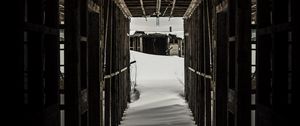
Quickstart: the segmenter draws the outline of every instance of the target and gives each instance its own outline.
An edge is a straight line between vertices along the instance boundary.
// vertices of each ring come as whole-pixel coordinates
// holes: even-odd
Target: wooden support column
[[[28,107],[25,111],[29,115],[25,117],[28,122],[29,125],[34,126],[42,126],[44,122],[43,120],[44,104],[45,97],[44,96],[44,88],[45,83],[44,76],[43,76],[45,68],[44,63],[45,65],[44,56],[44,52],[43,48],[44,44],[44,34],[41,32],[33,31],[29,31],[28,34],[28,49],[28,90]],[[27,9],[28,7],[27,15],[28,23],[39,25],[42,25],[44,20],[43,19],[44,15],[43,13],[44,9],[42,5],[44,1],[42,0],[29,0],[31,1],[27,1]]]
[[[299,85],[300,81],[299,77],[300,73],[300,65],[299,67],[300,61],[300,56],[299,58],[300,50],[300,42],[299,44],[300,38],[300,20],[298,14],[299,14],[297,10],[298,8],[298,4],[295,3],[299,2],[295,0],[291,0],[291,5],[290,3],[291,11],[292,29],[292,83],[291,90],[292,94],[291,99],[292,108],[291,106],[292,111],[291,115],[297,114],[297,112],[295,111],[299,106],[299,102],[297,102],[297,99],[299,99]],[[297,117],[296,116],[292,116],[292,120],[291,123],[295,124],[299,121]]]
[[[116,14],[117,8],[115,4],[113,2],[112,4],[112,9],[111,13],[112,19],[111,34],[112,38],[111,43],[111,73],[113,73],[117,72],[118,69],[116,68],[117,66],[117,58],[116,60],[117,52],[116,47],[118,43],[117,40],[117,35],[116,31],[117,27],[116,22],[117,17]],[[114,126],[118,124],[116,124],[117,114],[117,106],[118,108],[117,102],[118,98],[117,93],[117,87],[118,85],[117,80],[117,76],[113,76],[111,79],[111,125]]]
[[[236,0],[236,43],[237,41],[236,48],[236,82],[236,93],[237,97],[236,110],[236,120],[235,125],[238,126],[250,126],[251,124],[251,33],[251,26],[250,28],[251,22],[251,0]]]
[[[80,59],[80,24],[80,1],[78,0],[65,0],[65,109],[65,126],[81,126],[81,114],[80,103],[81,85],[81,81],[80,68],[81,64]]]
[[[215,59],[216,63],[216,81],[215,79],[216,87],[216,120],[216,126],[227,126],[227,90],[228,92],[227,85],[227,44],[228,40],[227,27],[227,17],[226,13],[220,12],[222,13],[218,13],[216,18],[217,22],[216,27],[217,32],[216,49]]]
[[[6,97],[2,100],[10,104],[4,104],[4,108],[9,112],[4,112],[5,118],[4,122],[2,122],[3,125],[7,124],[14,125],[19,125],[20,121],[24,121],[26,114],[17,114],[20,112],[25,112],[25,107],[27,100],[25,96],[28,95],[24,91],[25,84],[27,79],[26,75],[27,75],[25,67],[25,54],[24,50],[27,45],[24,42],[24,30],[23,32],[24,19],[25,1],[6,1],[6,3],[9,2],[9,4],[3,4],[4,6],[9,5],[16,5],[14,11],[4,14],[10,17],[9,20],[5,21],[9,24],[4,24],[9,26],[10,30],[1,29],[6,36],[8,33],[9,41],[5,40],[5,43],[3,39],[4,46],[3,44],[2,48],[9,48],[9,51],[11,51],[14,53],[5,53],[2,59],[5,61],[3,66],[5,67],[5,74],[2,80],[3,85],[2,89],[10,89],[6,91],[10,91],[13,90],[13,94]],[[9,82],[9,84],[4,84],[5,82]]]
[[[196,51],[199,53],[198,54],[197,59],[199,59],[198,62],[198,67],[196,70],[201,73],[204,73],[204,61],[205,57],[204,52],[205,32],[205,24],[204,19],[205,21],[204,14],[204,6],[206,6],[202,3],[198,6],[197,11],[198,9],[198,14],[196,15],[197,21],[199,27],[196,29],[198,29],[196,33],[197,33],[197,41],[194,42],[198,44],[198,47]],[[196,92],[194,92],[199,94],[198,97],[197,102],[199,107],[199,111],[197,112],[199,116],[198,118],[199,122],[198,125],[202,125],[204,126],[205,120],[205,81],[204,77],[199,75],[200,74],[196,72],[193,74],[199,78],[197,82],[195,83],[199,86],[199,90]]]
[[[256,71],[257,75],[256,88],[257,91],[256,96],[256,126],[271,126],[271,113],[267,113],[271,111],[268,107],[270,107],[271,103],[270,97],[271,93],[271,69],[270,71],[271,65],[271,52],[271,47],[272,45],[271,40],[271,36],[269,35],[260,35],[258,30],[257,32],[257,42]],[[271,22],[271,18],[270,13],[271,8],[269,6],[269,2],[265,0],[258,0],[257,3],[257,30],[270,26]]]
[[[273,112],[273,125],[279,126],[289,124],[288,114],[289,115],[291,114],[286,110],[288,107],[288,53],[288,31],[284,31],[276,32],[274,31],[272,35],[272,40],[273,38],[272,45],[272,63],[271,67],[272,73],[272,100],[271,100]],[[272,3],[273,7],[272,8],[272,22],[274,26],[288,22],[288,1],[273,0]]]
[[[101,119],[100,111],[101,107],[100,102],[100,72],[102,72],[102,68],[100,67],[100,63],[102,58],[100,55],[100,44],[101,46],[100,39],[100,20],[99,22],[100,15],[97,13],[93,12],[89,12],[89,22],[88,27],[89,25],[88,38],[88,66],[88,104],[89,108],[88,115],[88,121],[89,126],[100,126],[100,117]]]
[[[106,63],[105,64],[105,75],[110,75],[112,72],[112,68],[111,70],[112,64],[112,60],[111,62],[112,54],[112,16],[113,10],[112,5],[114,3],[110,0],[106,1],[105,2],[106,7],[106,11],[105,18],[106,18],[105,23],[106,30],[105,33],[105,41],[106,45],[105,46],[106,50],[105,59]],[[112,82],[111,78],[107,78],[105,81],[105,126],[111,126],[111,82]]]
[[[209,13],[207,12],[209,7],[208,6],[208,2],[210,1],[205,0],[203,3],[203,30],[203,37],[204,35],[203,42],[203,63],[203,73],[206,75],[211,75],[210,70],[210,64],[209,41],[210,43],[209,34],[209,23],[208,21]],[[205,105],[204,126],[211,126],[211,84],[210,86],[211,79],[204,77],[203,76],[204,82],[204,91],[205,89],[204,97],[205,101],[204,102]]]
[[[46,110],[45,125],[48,126],[58,126],[60,125],[60,121],[59,98],[59,72],[60,64],[59,60],[60,55],[59,50],[59,34],[58,30],[57,30],[56,34],[46,34],[45,37],[45,90],[45,104]],[[59,14],[58,10],[59,6],[59,1],[57,0],[48,0],[46,1],[45,14],[45,25],[49,27],[50,28],[58,29],[59,24]]]

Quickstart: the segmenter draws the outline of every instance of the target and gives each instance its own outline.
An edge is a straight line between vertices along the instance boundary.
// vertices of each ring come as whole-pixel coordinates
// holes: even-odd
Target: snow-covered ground
[[[131,61],[136,60],[136,64],[132,64],[131,71],[132,80],[136,80],[136,88],[140,94],[139,99],[129,104],[129,108],[125,111],[123,119],[120,126],[195,126],[191,112],[182,96],[184,88],[184,59],[176,56],[164,56],[152,55],[131,51]]]

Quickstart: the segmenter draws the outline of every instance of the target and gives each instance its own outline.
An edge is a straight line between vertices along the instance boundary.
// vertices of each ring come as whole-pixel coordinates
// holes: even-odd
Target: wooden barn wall
[[[10,67],[12,72],[17,72],[15,74],[17,78],[13,78],[10,80],[12,85],[17,81],[16,85],[16,90],[14,90],[15,94],[10,95],[9,98],[15,100],[14,102],[6,102],[19,107],[12,109],[11,113],[21,116],[14,116],[14,120],[9,121],[10,125],[14,125],[14,123],[21,123],[22,125],[39,126],[56,126],[60,125],[58,88],[59,82],[59,29],[58,0],[20,0],[13,2],[17,2],[17,13],[12,15],[12,19],[19,23],[12,25],[12,29],[15,30],[16,36],[11,37],[13,43],[17,41],[18,45],[14,45],[12,49],[17,52],[18,56],[12,57],[19,60],[13,64],[18,64],[18,66]],[[18,94],[22,94],[22,98],[15,99],[11,97]],[[20,114],[17,114],[13,112],[18,108],[23,110],[16,112]],[[13,28],[17,27],[17,29]]]
[[[105,32],[105,71],[104,69],[105,74],[104,79],[105,79],[104,84],[105,85],[104,90],[104,98],[105,106],[104,108],[105,112],[104,116],[105,116],[104,122],[105,126],[110,126],[110,125],[114,126],[119,125],[123,115],[123,113],[127,107],[128,102],[130,102],[130,84],[129,61],[130,57],[129,52],[129,19],[124,16],[122,12],[114,2],[113,0],[105,1]]]
[[[196,124],[207,126],[232,126],[251,125],[251,38],[250,34],[251,28],[250,26],[251,16],[250,10],[251,4],[250,0],[243,1],[237,0],[217,0],[213,1],[207,0],[203,0],[196,9],[191,17],[185,19],[185,45],[186,49],[185,54],[185,71],[186,78],[185,95],[194,116]]]
[[[285,0],[287,1],[273,0],[268,1],[264,0],[258,0],[257,3],[257,93],[256,102],[257,106],[256,115],[256,126],[265,126],[294,125],[298,121],[294,116],[296,108],[299,104],[295,101],[300,97],[296,91],[299,87],[299,78],[299,57],[295,54],[299,54],[299,16],[296,16],[296,9],[295,0]]]
[[[211,125],[212,120],[211,115],[211,94],[212,88],[211,84],[212,80],[211,72],[210,68],[211,64],[210,58],[211,52],[210,45],[209,47],[211,41],[209,35],[210,37],[209,26],[210,22],[207,18],[209,14],[207,6],[209,5],[208,1],[205,1],[205,3],[200,4],[194,12],[192,16],[184,21],[185,39],[185,76],[185,95],[188,102],[189,106],[192,111],[197,125]]]
[[[106,122],[109,125],[118,125],[130,99],[129,98],[130,87],[129,58],[129,19],[125,18],[114,2],[113,0],[66,0],[62,1],[54,0],[25,0],[18,3],[19,8],[15,16],[16,23],[15,34],[20,36],[15,41],[20,45],[15,47],[20,53],[16,56],[16,61],[21,64],[14,70],[24,77],[23,81],[16,82],[20,89],[20,96],[18,101],[21,102],[24,113],[22,117],[25,125],[38,126],[93,126],[97,125],[104,126]],[[60,17],[58,16],[64,12],[64,16]],[[64,62],[59,60],[63,58]],[[64,72],[59,69],[63,68]],[[109,111],[109,115],[105,114]],[[59,22],[64,20],[64,23]]]

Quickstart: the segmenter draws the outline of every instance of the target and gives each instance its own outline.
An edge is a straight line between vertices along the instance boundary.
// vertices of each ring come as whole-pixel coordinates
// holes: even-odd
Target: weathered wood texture
[[[19,3],[20,9],[20,13],[13,16],[19,16],[18,21],[21,25],[15,24],[20,28],[17,32],[23,36],[16,36],[22,44],[23,48],[19,48],[23,55],[15,57],[24,60],[19,62],[24,67],[15,67],[21,70],[25,79],[18,83],[22,85],[24,112],[23,116],[25,125],[40,126],[51,126],[49,125],[58,126],[59,124],[59,102],[58,98],[59,68],[59,47],[58,40],[59,36],[58,27],[58,0],[35,0],[31,1],[24,1]],[[45,2],[46,6],[42,6]]]
[[[121,10],[115,5],[114,1],[106,1],[107,9],[106,7],[105,36],[105,49],[106,47],[105,56],[105,87],[105,125],[110,126],[114,126],[119,125],[122,119],[123,113],[127,107],[128,102],[130,102],[130,79],[129,74],[130,76],[129,69],[129,35],[128,37],[129,31],[129,19],[125,18]]]
[[[221,126],[234,125],[238,126],[251,124],[250,102],[251,98],[251,48],[250,24],[251,18],[250,7],[251,5],[250,0],[245,1],[233,0],[221,0],[213,2],[207,0],[203,0],[194,12],[190,19],[185,20],[186,59],[185,61],[186,77],[186,96],[195,119],[196,124],[208,126],[213,125]],[[212,99],[212,95],[215,95],[216,99]],[[215,21],[214,28],[211,24]],[[216,109],[212,109],[212,105],[214,105]],[[215,114],[212,119],[212,114]],[[211,85],[213,83],[216,85]]]
[[[188,102],[189,106],[192,111],[197,125],[211,125],[211,82],[212,81],[210,67],[211,62],[210,61],[210,42],[208,31],[208,26],[209,22],[208,22],[207,18],[209,14],[207,6],[209,1],[205,1],[197,7],[190,19],[185,19],[184,23],[185,23],[184,27],[185,33],[185,69],[185,95]]]
[[[299,40],[299,22],[299,17],[295,15],[296,11],[294,0],[289,0],[285,1],[275,0],[268,1],[264,0],[258,0],[257,3],[257,94],[256,101],[257,105],[256,116],[256,126],[268,126],[291,125],[297,121],[292,115],[295,114],[296,101],[295,100],[298,96],[294,91],[300,88],[294,85],[298,85],[297,73],[299,73],[299,67],[294,63],[299,62],[299,57],[294,54],[299,51],[299,43],[296,42]]]

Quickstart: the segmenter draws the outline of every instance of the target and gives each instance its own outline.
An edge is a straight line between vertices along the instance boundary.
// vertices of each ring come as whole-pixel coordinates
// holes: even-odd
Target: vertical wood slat
[[[236,119],[236,125],[239,126],[243,125],[244,126],[250,126],[251,124],[251,33],[251,26],[250,28],[251,22],[251,0],[237,0],[236,3],[237,12],[236,13],[236,37],[237,43],[236,48],[237,54],[236,65],[237,63],[236,72],[236,80],[237,98]]]
[[[287,123],[289,113],[287,113],[286,108],[288,108],[288,53],[288,31],[282,31],[280,32],[276,32],[272,33],[272,64],[271,68],[272,72],[272,108],[274,113],[273,116],[273,121],[274,125],[285,125],[290,123],[288,121]],[[282,24],[288,22],[288,1],[273,0],[272,7],[272,18],[271,18],[273,25]]]
[[[5,120],[4,120],[3,124],[18,125],[20,121],[24,121],[26,114],[17,114],[15,113],[23,112],[26,105],[25,98],[24,88],[26,76],[25,75],[25,60],[24,52],[25,50],[23,25],[24,23],[24,19],[25,1],[6,1],[7,4],[2,5],[11,5],[15,4],[16,9],[9,13],[3,14],[10,17],[10,20],[6,20],[10,28],[10,30],[5,30],[4,35],[9,35],[9,42],[4,42],[3,48],[9,47],[9,51],[14,52],[7,55],[3,55],[5,56],[1,59],[5,59],[4,66],[8,69],[4,69],[5,74],[2,80],[4,82],[9,82],[9,84],[3,84],[2,89],[13,89],[13,95],[9,95],[9,97],[5,97],[2,100],[10,104],[4,104],[4,107],[9,109],[9,112],[4,112],[5,116]]]
[[[227,126],[227,90],[228,92],[227,85],[227,61],[227,41],[228,35],[226,34],[227,24],[227,18],[226,13],[220,13],[218,14],[217,15],[217,29],[216,56],[216,81],[215,79],[216,87],[216,126]]]
[[[59,34],[58,32],[54,35],[45,35],[45,81],[45,104],[47,108],[46,113],[45,125],[48,126],[59,126],[61,119],[60,121],[59,98],[59,72],[60,64],[59,60],[60,55],[59,50]],[[59,14],[58,10],[59,6],[59,1],[57,0],[48,0],[46,1],[45,14],[45,25],[52,28],[58,29],[59,21]]]
[[[102,72],[102,68],[100,66],[101,59],[100,52],[100,36],[99,38],[100,32],[100,20],[99,22],[100,15],[97,13],[93,12],[89,12],[88,18],[89,16],[88,35],[88,64],[89,62],[88,69],[88,77],[89,75],[88,82],[88,91],[89,109],[88,114],[89,112],[88,118],[89,126],[100,126],[100,117],[101,119],[100,111],[100,107],[102,107],[100,104],[100,72]]]
[[[266,111],[266,109],[271,106],[271,102],[270,98],[271,92],[271,61],[270,63],[271,55],[271,49],[272,45],[271,40],[271,36],[269,35],[258,35],[257,38],[257,58],[256,65],[257,77],[256,91],[257,89],[256,98],[256,107],[257,105],[256,114],[256,125],[259,126],[267,126],[272,125],[271,120],[270,114],[266,113],[267,112],[271,110]],[[258,29],[270,26],[271,22],[271,16],[270,14],[271,8],[267,6],[269,6],[269,2],[263,0],[257,1],[257,27]]]
[[[80,97],[81,92],[80,67],[81,62],[80,61],[80,22],[80,1],[78,0],[65,0],[65,107],[65,125],[68,126],[80,126],[81,122]]]
[[[297,7],[298,9],[297,3],[296,5],[297,1],[295,0],[290,0],[291,4],[290,3],[291,8],[291,12],[292,28],[292,86],[291,93],[292,91],[291,102],[292,105],[291,110],[292,110],[291,115],[293,115],[297,113],[297,112],[293,110],[296,110],[298,106],[299,108],[299,103],[295,101],[298,99],[299,99],[299,85],[300,81],[299,77],[300,73],[300,66],[297,64],[300,64],[300,60],[299,56],[300,52],[300,42],[299,44],[300,38],[299,40],[300,34],[300,29],[299,24],[300,20],[298,14]],[[298,122],[298,118],[296,116],[292,116],[291,120],[292,118],[291,124],[294,124]]]
[[[203,52],[204,53],[203,56],[204,56],[203,63],[203,73],[207,75],[211,75],[210,70],[210,63],[209,58],[210,60],[209,47],[210,49],[209,44],[210,40],[209,39],[209,20],[207,20],[209,16],[208,8],[208,2],[210,1],[204,1],[203,11],[204,15],[203,17],[204,27],[204,40],[203,47],[204,45]],[[211,87],[210,83],[211,81],[210,79],[204,78],[204,83],[205,97],[204,95],[205,102],[204,100],[205,106],[205,116],[204,114],[205,120],[204,125],[207,126],[211,126]]]
[[[291,46],[289,40],[289,28],[283,29],[275,30],[275,27],[279,25],[291,23],[293,25],[293,13],[292,8],[293,4],[289,4],[289,2],[293,2],[293,0],[289,1],[282,1],[274,0],[269,2],[265,1],[258,1],[257,6],[257,17],[258,29],[268,28],[270,31],[263,34],[258,34],[257,38],[258,42],[257,47],[257,99],[256,126],[283,125],[292,124],[294,118],[289,116],[291,111],[289,102],[290,98],[289,99],[290,92],[288,88],[290,83],[289,78],[290,75],[293,76],[295,69],[294,68],[290,69],[294,72],[289,73],[290,62],[289,58],[293,59],[294,55],[289,51],[293,52],[294,46],[297,45],[293,43],[294,41],[292,34],[292,42]],[[293,33],[294,25],[291,27]],[[291,90],[294,90],[292,86]],[[288,14],[291,12],[292,14]]]
[[[30,125],[34,126],[38,126],[43,125],[43,121],[44,101],[45,100],[44,95],[44,76],[43,78],[44,70],[44,55],[43,51],[44,41],[44,34],[39,32],[29,31],[28,32],[28,66],[28,109],[26,109],[28,116],[25,117]],[[28,10],[27,17],[28,23],[38,24],[39,25],[43,25],[43,13],[44,9],[42,5],[43,0],[33,0],[31,1],[27,1],[27,6]]]
[[[111,52],[112,38],[111,33],[112,35],[112,26],[111,28],[112,20],[112,16],[110,16],[112,12],[112,1],[108,0],[110,1],[105,1],[107,6],[106,11],[106,24],[105,22],[106,28],[106,46],[105,44],[106,51],[105,60],[106,58],[105,69],[105,75],[110,75],[108,74],[112,73],[111,66]],[[109,78],[105,80],[105,126],[110,126],[111,124],[111,88],[111,78]]]

